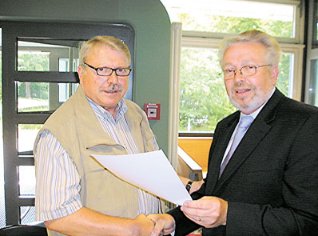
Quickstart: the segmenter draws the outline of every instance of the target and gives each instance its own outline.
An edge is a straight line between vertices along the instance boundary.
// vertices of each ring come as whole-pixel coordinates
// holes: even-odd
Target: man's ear
[[[83,66],[79,65],[77,69],[78,78],[81,82],[81,78],[83,77],[84,70]]]
[[[272,75],[270,76],[272,76],[272,80],[274,83],[275,84],[276,84],[278,79],[279,73],[279,69],[277,65],[276,66],[272,66],[272,70],[271,71]]]

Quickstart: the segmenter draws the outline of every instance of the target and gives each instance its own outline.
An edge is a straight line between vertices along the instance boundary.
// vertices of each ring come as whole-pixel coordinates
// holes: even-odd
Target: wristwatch
[[[185,187],[188,192],[190,192],[191,187],[193,183],[193,181],[189,180],[191,181],[187,181],[189,182],[185,185],[187,186]]]

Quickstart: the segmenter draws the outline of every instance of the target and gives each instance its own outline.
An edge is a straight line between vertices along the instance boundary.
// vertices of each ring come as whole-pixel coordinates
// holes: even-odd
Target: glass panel
[[[6,224],[6,222],[5,217],[6,219],[5,208],[4,189],[4,176],[3,157],[3,141],[1,138],[0,147],[0,228],[5,226]],[[3,137],[2,120],[2,28],[0,28],[0,133],[1,137]]]
[[[315,60],[311,60],[311,64],[310,69],[311,67],[310,76],[309,86],[308,97],[308,103],[312,105],[318,106],[318,95],[317,97],[318,89],[318,61],[316,58]]]
[[[318,22],[317,20],[315,25],[314,23],[315,27],[315,31],[313,31],[317,33],[313,36],[315,36],[315,39],[313,40],[314,44],[313,42],[314,45],[315,46],[311,48],[316,48],[317,47],[318,35]]]
[[[42,125],[43,124],[19,124],[18,127],[18,152],[23,152],[32,151],[35,139],[38,132],[41,129]]]
[[[17,71],[50,71],[71,72],[75,72],[78,64],[78,48],[81,41],[71,40],[48,39],[34,38],[18,38],[17,44],[18,46],[18,50]]]
[[[282,56],[281,61],[279,67],[279,76],[277,84],[277,88],[285,95],[291,98],[292,97],[293,87],[293,74],[294,68],[293,70],[294,60],[294,54],[292,53],[282,53]]]
[[[238,33],[250,29],[260,29],[274,36],[287,38],[291,38],[295,37],[295,24],[296,6],[294,5],[262,2],[230,0],[211,3],[211,0],[198,0],[194,1],[172,0],[161,0],[165,6],[173,22],[181,22],[182,24],[183,31],[198,31],[205,32],[228,33]]]
[[[179,132],[212,132],[218,121],[235,110],[235,108],[229,103],[224,86],[222,72],[218,62],[218,50],[211,48],[205,48],[183,47],[181,53],[180,86]]]
[[[59,58],[59,72],[67,72],[72,68],[71,72],[72,71],[77,71],[77,67],[79,63],[79,59],[74,59],[73,61],[73,65],[70,64],[70,60],[67,58]]]
[[[19,181],[19,192],[21,197],[33,197],[35,194],[35,170],[34,166],[19,166],[19,177],[18,175]]]
[[[49,83],[45,83],[35,82],[37,83],[29,82],[17,82],[18,92],[18,112],[24,112],[45,111],[49,111]]]
[[[318,47],[318,3],[317,1],[313,1],[314,7],[313,17],[312,32],[312,47],[313,49]]]
[[[36,222],[35,219],[35,207],[33,206],[23,206],[25,207],[20,207],[20,218],[21,224],[31,224]]]
[[[57,109],[62,103],[74,93],[78,85],[79,84],[67,83],[52,83],[30,82],[16,82],[17,86],[18,94],[18,112],[36,112],[53,111]]]
[[[21,45],[19,48],[18,55],[18,71],[49,71],[49,61],[50,53],[48,52],[43,52],[39,50],[35,50],[31,51],[31,49],[27,50],[22,50],[21,47],[22,49]]]

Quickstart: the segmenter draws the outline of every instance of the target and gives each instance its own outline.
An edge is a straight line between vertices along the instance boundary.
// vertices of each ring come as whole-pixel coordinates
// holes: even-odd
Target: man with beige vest
[[[131,101],[123,98],[128,88],[129,75],[131,71],[131,58],[129,50],[125,43],[115,37],[107,36],[97,36],[83,43],[80,51],[78,73],[80,80],[80,84],[75,94],[50,116],[37,136],[34,147],[36,174],[36,198],[35,203],[37,220],[44,221],[50,235],[150,235],[154,225],[145,215],[160,212],[160,201],[155,197],[121,180],[102,167],[90,154],[97,154],[108,155],[141,153],[157,150],[158,146],[145,114],[141,108]]]

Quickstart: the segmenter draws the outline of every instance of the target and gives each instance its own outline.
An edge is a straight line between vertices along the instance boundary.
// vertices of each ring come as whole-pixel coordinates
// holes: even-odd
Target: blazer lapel
[[[234,174],[235,171],[243,164],[246,159],[250,157],[250,155],[253,151],[258,145],[270,129],[271,126],[262,121],[256,123],[251,125],[249,129],[241,141],[241,142],[233,154],[230,161],[226,167],[224,171],[219,180],[219,185],[221,185]]]
[[[241,113],[237,112],[233,114],[233,116],[224,125],[219,127],[218,134],[216,134],[213,138],[212,146],[210,151],[209,162],[208,172],[207,175],[206,180],[208,183],[206,186],[206,193],[210,193],[214,192],[214,189],[217,184],[219,177],[220,165],[222,161],[223,157],[229,141],[234,130],[239,120],[240,114]],[[213,149],[213,153],[211,153],[212,147]]]

